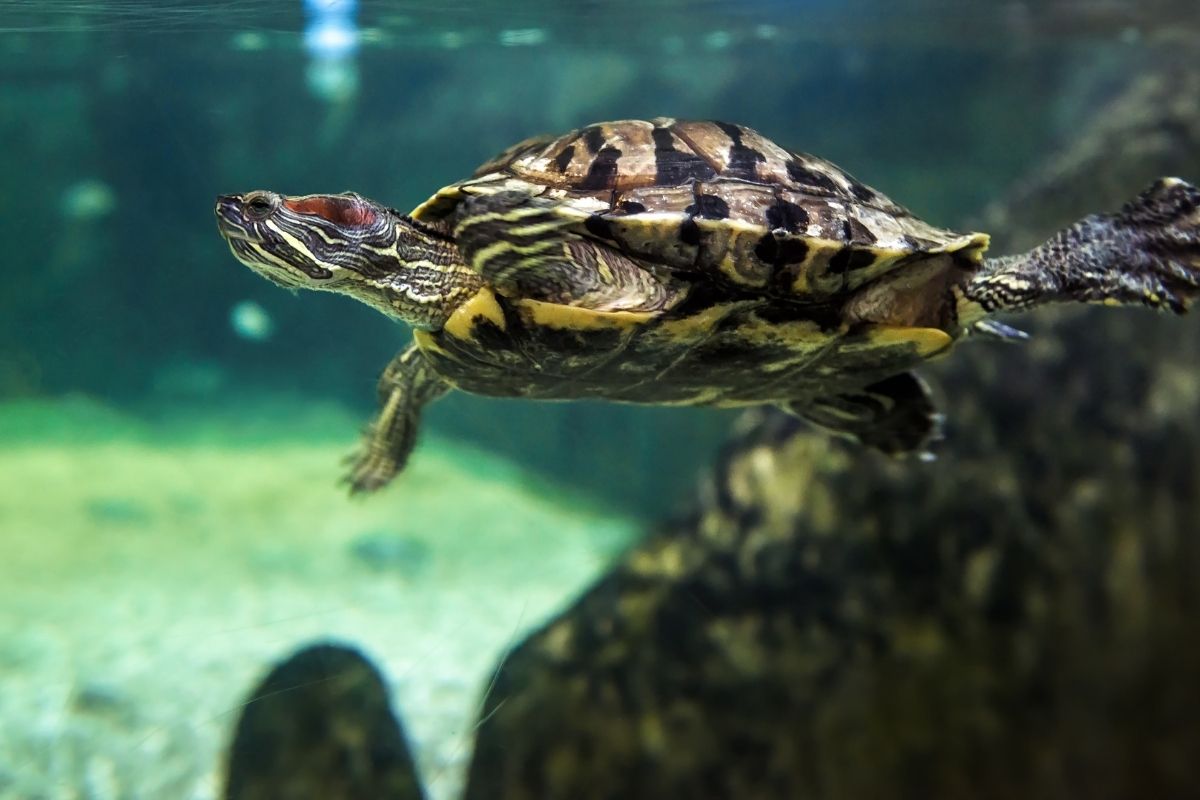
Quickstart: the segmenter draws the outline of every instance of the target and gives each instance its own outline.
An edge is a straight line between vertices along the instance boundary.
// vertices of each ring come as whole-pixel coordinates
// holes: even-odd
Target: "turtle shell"
[[[784,149],[750,128],[727,123],[660,118],[650,121],[628,120],[590,125],[556,138],[540,137],[520,142],[480,167],[472,178],[444,188],[412,212],[416,219],[430,223],[449,218],[463,196],[515,190],[561,200],[560,214],[577,222],[576,232],[616,247],[646,265],[702,280],[706,275],[735,288],[821,300],[855,289],[902,265],[938,254],[952,254],[959,259],[978,264],[989,240],[985,234],[960,234],[931,226],[826,160]]]

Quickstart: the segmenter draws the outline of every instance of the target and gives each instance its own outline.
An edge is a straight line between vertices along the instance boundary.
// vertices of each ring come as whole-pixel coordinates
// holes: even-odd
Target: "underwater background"
[[[337,480],[375,401],[376,377],[409,333],[366,307],[332,294],[287,294],[236,263],[214,228],[213,197],[261,187],[292,194],[351,190],[406,210],[519,139],[609,119],[669,116],[741,122],[786,147],[827,157],[935,225],[991,231],[996,252],[1017,252],[1088,212],[1112,210],[1162,174],[1200,182],[1200,10],[1191,2],[671,2],[0,2],[0,238],[6,243],[0,303],[0,798],[217,798],[240,764],[231,743],[252,691],[270,667],[308,644],[340,641],[376,663],[430,797],[1188,797],[1200,760],[1200,325],[1136,310],[1054,309],[1013,320],[1035,337],[1024,345],[969,344],[925,371],[949,420],[935,464],[895,463],[813,432],[783,441],[772,423],[726,411],[504,401],[453,394],[431,408],[411,467],[380,495],[350,500]],[[722,777],[770,772],[783,762],[804,765],[770,786]],[[412,795],[323,789],[312,797]]]

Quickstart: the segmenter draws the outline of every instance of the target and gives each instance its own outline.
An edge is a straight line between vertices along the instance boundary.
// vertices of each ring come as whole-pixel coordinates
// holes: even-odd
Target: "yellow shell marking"
[[[817,322],[809,320],[798,320],[783,322],[769,322],[757,316],[751,316],[739,330],[740,335],[747,341],[757,344],[770,344],[775,343],[797,347],[802,344],[817,347],[826,343],[831,339],[841,335],[842,331],[834,332],[823,331]]]
[[[644,324],[655,316],[657,312],[645,311],[602,311],[528,299],[520,299],[516,304],[522,315],[535,325],[567,330],[632,329]]]
[[[917,355],[923,358],[929,358],[950,348],[954,342],[952,337],[940,329],[880,325],[868,329],[865,333],[872,349],[911,346],[915,346]]]
[[[733,309],[737,308],[737,304],[723,304],[712,306],[690,315],[662,323],[658,330],[661,334],[674,341],[682,342],[705,338],[715,330],[718,323],[728,315]]]
[[[413,337],[416,344],[423,350],[446,355],[447,351],[439,345],[431,332],[419,329],[413,331]]]
[[[506,330],[506,322],[502,311],[491,289],[484,287],[471,298],[456,309],[447,320],[443,328],[446,334],[462,340],[471,340],[475,319],[479,316],[489,320],[502,330]]]
[[[462,197],[462,190],[456,183],[441,189],[419,205],[411,212],[411,216],[420,221],[430,221],[441,216],[456,205]]]

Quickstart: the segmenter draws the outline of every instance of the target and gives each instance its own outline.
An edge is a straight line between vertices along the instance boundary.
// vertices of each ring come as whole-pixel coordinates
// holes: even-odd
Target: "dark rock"
[[[356,650],[336,645],[317,645],[302,650],[275,667],[250,694],[231,745],[224,798],[234,800],[420,800],[423,796],[402,726],[391,712],[386,687],[377,670]]]

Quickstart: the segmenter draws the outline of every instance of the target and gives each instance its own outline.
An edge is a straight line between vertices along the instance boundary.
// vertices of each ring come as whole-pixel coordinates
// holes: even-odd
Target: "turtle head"
[[[458,278],[457,252],[452,242],[432,236],[399,213],[354,193],[296,196],[286,196],[268,191],[254,191],[244,194],[219,196],[215,208],[218,228],[237,259],[257,273],[283,287],[333,291],[346,294],[417,327],[437,327],[453,308],[453,282]]]

